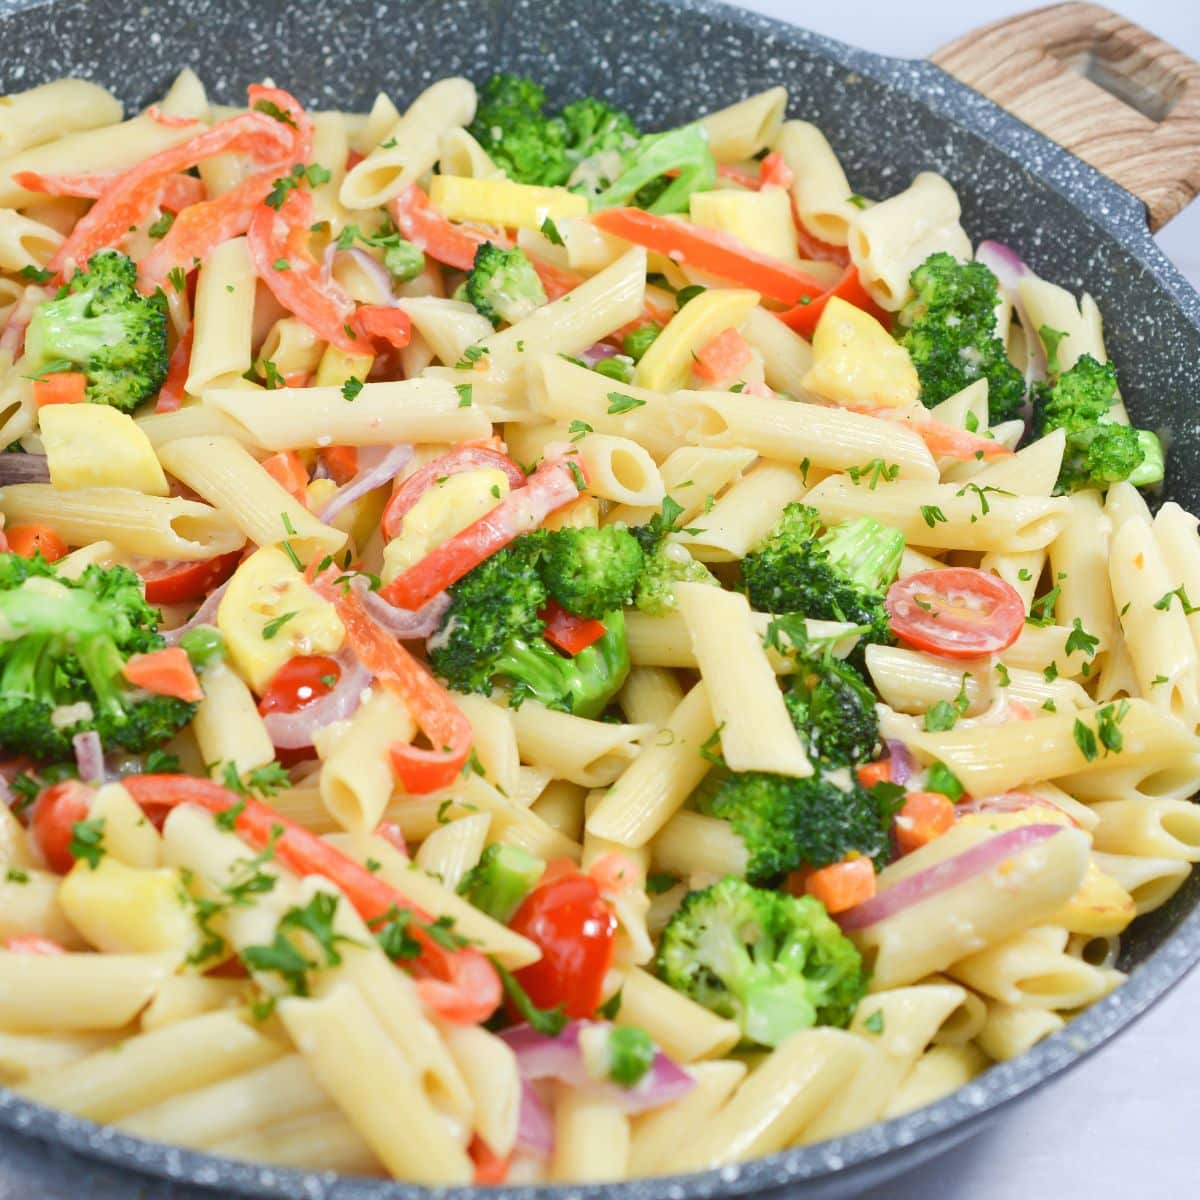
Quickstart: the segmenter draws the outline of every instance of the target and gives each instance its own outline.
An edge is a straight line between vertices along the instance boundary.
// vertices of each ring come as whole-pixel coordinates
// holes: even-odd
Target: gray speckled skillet
[[[412,0],[326,0],[295,6],[280,0],[167,0],[135,5],[116,0],[23,4],[0,0],[0,93],[69,73],[94,78],[137,106],[158,95],[178,67],[193,65],[219,100],[237,101],[248,83],[269,75],[311,105],[365,109],[380,87],[402,101],[434,78],[460,72],[480,80],[500,67],[544,78],[558,97],[594,91],[613,97],[650,127],[670,125],[778,82],[789,86],[793,111],[821,124],[842,157],[855,188],[867,194],[889,195],[923,168],[945,173],[963,197],[967,229],[1017,246],[1037,270],[1073,289],[1087,288],[1110,317],[1107,336],[1135,422],[1164,429],[1172,438],[1165,495],[1193,509],[1200,507],[1200,441],[1195,374],[1200,355],[1200,300],[1151,242],[1143,208],[1132,195],[928,63],[890,60],[703,0]],[[1200,958],[1200,875],[1195,875],[1166,908],[1137,924],[1122,944],[1130,981],[1028,1054],[992,1069],[959,1092],[927,1109],[834,1141],[696,1177],[538,1191],[539,1195],[639,1200],[723,1197],[786,1188],[810,1197],[842,1197],[912,1167],[969,1136],[1001,1108],[1070,1067],[1144,1012]],[[352,1200],[425,1200],[425,1189],[378,1181],[258,1168],[145,1142],[34,1106],[0,1090],[0,1170],[8,1196],[194,1200],[215,1195]],[[474,1189],[458,1189],[454,1197],[484,1199]],[[504,1197],[534,1196],[534,1189],[511,1189]]]

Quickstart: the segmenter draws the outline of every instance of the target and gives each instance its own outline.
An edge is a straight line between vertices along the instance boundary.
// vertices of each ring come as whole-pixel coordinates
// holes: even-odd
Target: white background
[[[931,1193],[952,1200],[1122,1200],[1195,1195],[1200,1171],[1200,971],[1183,982],[1144,1019],[1065,1078],[1017,1106],[972,1141],[904,1178],[869,1193],[870,1200],[929,1200]],[[740,0],[744,6],[881,54],[920,58],[971,29],[1037,5],[996,0],[917,0],[899,4],[843,0],[831,5],[800,4],[793,0]],[[1195,58],[1200,59],[1200,4],[1192,0],[1107,0],[1108,4]],[[1195,285],[1200,288],[1200,204],[1199,200],[1159,234],[1160,244]]]

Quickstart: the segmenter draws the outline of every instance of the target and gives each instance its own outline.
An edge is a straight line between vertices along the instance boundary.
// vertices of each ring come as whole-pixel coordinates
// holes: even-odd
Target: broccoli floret
[[[644,555],[636,538],[621,525],[613,525],[600,528],[565,528],[545,535],[539,568],[549,594],[569,613],[588,618],[599,618],[609,611],[629,604],[644,568]]]
[[[1103,490],[1113,483],[1127,480],[1139,487],[1162,481],[1164,465],[1162,444],[1155,434],[1113,421],[1109,412],[1117,400],[1117,376],[1112,363],[1101,363],[1085,353],[1069,370],[1051,380],[1034,386],[1034,429],[1039,437],[1062,427],[1066,435],[1066,447],[1056,489],[1061,494],[1088,488]]]
[[[848,663],[826,656],[817,661],[802,660],[783,698],[794,725],[806,740],[809,756],[830,767],[855,766],[877,758],[880,750],[876,697],[857,670]]]
[[[549,707],[589,718],[598,717],[622,685],[629,672],[630,664],[623,611],[616,609],[603,616],[605,632],[601,638],[572,657],[560,654],[542,638],[529,642],[515,640],[507,646],[494,665],[494,673],[511,681],[510,700],[515,707],[529,697]]]
[[[146,604],[137,575],[125,568],[90,566],[78,580],[59,578],[53,568],[38,556],[30,560],[0,554],[0,749],[46,761],[65,761],[73,757],[72,737],[95,729],[106,748],[122,748],[138,752],[156,748],[191,720],[196,704],[143,692],[124,681],[123,668],[130,655],[161,649],[165,642],[157,632],[158,612]]]
[[[654,213],[670,213],[686,211],[691,193],[712,189],[717,179],[716,163],[708,147],[708,136],[703,126],[697,123],[642,138],[624,161],[620,174],[591,198],[591,208],[595,210],[634,202]],[[678,172],[668,179],[667,172]]]
[[[902,533],[866,517],[839,523],[817,537],[820,520],[816,510],[798,503],[789,504],[771,535],[742,561],[742,579],[753,608],[759,611],[782,613],[798,612],[810,618],[847,621],[868,627],[861,641],[887,643],[892,640],[883,598],[896,576],[905,546]]]
[[[465,295],[468,301],[497,327],[504,323],[513,324],[532,313],[535,309],[547,303],[547,295],[529,259],[520,248],[503,249],[487,241],[479,246],[475,254],[474,265],[465,282]]]
[[[762,772],[735,772],[716,767],[694,792],[690,802],[701,813],[729,821],[746,848],[748,880],[763,883],[802,866],[822,867],[841,860],[852,851],[872,859],[878,870],[885,866],[891,851],[890,830],[903,790],[885,783],[866,790],[850,772],[837,783],[832,771],[802,779]]]
[[[538,614],[549,597],[536,569],[540,548],[539,539],[525,535],[485,560],[449,589],[451,602],[428,646],[430,661],[435,671],[459,692],[491,694],[495,663],[511,641],[530,643],[541,640],[544,623]]]
[[[36,307],[26,333],[26,355],[32,376],[48,369],[79,369],[87,376],[86,400],[130,413],[157,394],[165,379],[168,365],[166,300],[161,290],[146,298],[136,288],[137,268],[129,258],[112,250],[93,255],[86,270],[78,269],[53,299]]]
[[[662,541],[645,557],[645,567],[635,589],[634,602],[638,609],[652,616],[663,616],[675,610],[678,605],[673,585],[679,583],[701,583],[720,587],[719,581],[705,565],[692,557],[683,545]]]
[[[459,894],[465,896],[474,906],[500,922],[506,924],[542,875],[546,863],[519,847],[502,843],[494,843],[485,849],[478,864],[464,876],[457,889]]]
[[[988,381],[989,423],[994,424],[1020,415],[1025,399],[1025,380],[1009,359],[1003,342],[996,336],[996,310],[999,300],[997,279],[983,263],[962,263],[944,251],[930,256],[912,272],[910,280],[915,296],[899,313],[898,340],[908,351],[919,376],[922,402],[929,408],[983,377]]]
[[[614,152],[625,153],[637,143],[640,134],[628,114],[595,97],[587,97],[567,104],[556,119],[564,131],[567,161],[574,165],[596,155]]]
[[[659,976],[671,986],[720,1016],[736,1020],[747,1043],[774,1048],[795,1032],[820,1024],[845,1027],[867,987],[861,957],[816,899],[758,889],[731,876],[705,889],[688,895],[663,932],[656,963]]]

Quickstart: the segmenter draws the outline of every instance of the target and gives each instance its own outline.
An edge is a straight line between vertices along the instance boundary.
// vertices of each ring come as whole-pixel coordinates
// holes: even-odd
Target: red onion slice
[[[12,452],[0,454],[0,486],[29,483],[45,483],[51,482],[46,455],[31,453]]]
[[[380,446],[366,446],[358,448],[358,469],[355,475],[336,492],[319,516],[320,520],[326,524],[350,504],[372,491],[391,482],[409,462],[414,452],[413,446],[406,444],[398,444],[390,447]]]
[[[527,1080],[521,1079],[521,1098],[516,1139],[514,1149],[541,1159],[548,1158],[553,1152],[555,1140],[553,1122],[550,1112],[532,1085]]]
[[[861,904],[835,915],[835,919],[844,932],[861,930],[899,913],[914,905],[968,881],[996,866],[1000,863],[1063,831],[1063,825],[1037,824],[1021,827],[1001,833],[959,854],[905,878]]]
[[[172,629],[159,631],[169,647],[177,645],[183,634],[196,627],[203,624],[215,625],[217,613],[221,599],[229,585],[229,579],[212,591],[188,621]]]
[[[594,367],[599,361],[617,356],[620,352],[616,347],[602,342],[598,342],[587,348],[579,355],[580,359],[590,367]]]
[[[978,797],[956,804],[955,809],[957,815],[994,812],[1015,812],[1024,811],[1032,807],[1041,807],[1057,812],[1063,811],[1050,801],[1042,797],[1027,793],[1008,793],[991,796]]]
[[[888,751],[890,771],[890,781],[898,785],[904,785],[911,779],[916,772],[916,765],[913,757],[905,744],[897,739],[886,739],[885,744]]]
[[[695,1085],[694,1079],[659,1050],[650,1069],[635,1086],[628,1088],[597,1080],[588,1073],[579,1043],[580,1034],[589,1027],[600,1025],[611,1028],[611,1022],[570,1021],[556,1038],[536,1032],[530,1025],[521,1025],[504,1031],[499,1035],[515,1053],[522,1079],[529,1082],[545,1079],[555,1079],[573,1088],[594,1090],[629,1114],[636,1114],[671,1103],[689,1092]]]
[[[72,743],[80,780],[87,783],[102,783],[105,778],[105,764],[103,748],[99,734],[92,730],[73,735]]]
[[[1044,346],[1020,295],[1019,284],[1021,279],[1034,274],[1013,248],[994,241],[984,241],[976,249],[975,260],[989,268],[997,279],[1001,295],[1013,305],[1025,334],[1026,350],[1026,384],[1042,380],[1048,375]]]
[[[373,303],[380,306],[392,306],[394,302],[391,277],[386,268],[376,259],[363,249],[358,247],[340,249],[335,241],[328,245],[322,258],[321,277],[323,285],[328,286],[333,282],[333,267],[338,254],[346,254],[353,258],[363,271],[371,280],[378,294]]]
[[[341,672],[338,682],[331,691],[295,712],[270,712],[262,719],[276,749],[298,749],[312,746],[315,733],[333,722],[346,719],[354,713],[361,703],[363,694],[371,685],[372,677],[365,667],[347,655],[338,655]]]
[[[370,615],[380,627],[401,640],[417,639],[431,636],[437,629],[450,602],[450,597],[446,591],[440,592],[418,609],[408,610],[395,607],[367,587],[366,581],[359,577],[352,584]]]

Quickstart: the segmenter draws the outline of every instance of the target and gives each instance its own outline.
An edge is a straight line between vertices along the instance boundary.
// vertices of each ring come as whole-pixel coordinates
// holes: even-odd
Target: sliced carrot
[[[328,474],[337,484],[343,485],[351,480],[358,471],[358,450],[355,446],[338,445],[319,448],[318,459]]]
[[[902,808],[895,819],[893,828],[898,849],[904,855],[917,849],[944,833],[953,826],[956,818],[954,803],[940,793],[918,791],[909,793]]]
[[[533,255],[527,255],[537,274],[549,301],[553,301],[575,289],[583,282],[584,277],[577,273],[557,266]]]
[[[692,369],[694,374],[700,379],[712,383],[720,383],[734,379],[751,363],[752,353],[749,345],[736,328],[730,327],[719,333],[697,351]]]
[[[891,766],[889,758],[884,758],[877,761],[859,766],[856,773],[861,786],[868,789],[879,783],[891,781]]]
[[[5,535],[9,551],[23,558],[32,558],[39,551],[45,561],[52,563],[65,556],[68,548],[66,542],[50,527],[37,524],[24,524],[10,527],[6,530]]]
[[[301,371],[291,373],[284,377],[284,385],[288,388],[303,388],[308,387],[312,377],[311,372]]]
[[[856,406],[854,410],[882,419],[903,423],[919,435],[934,458],[947,457],[962,461],[986,461],[1014,456],[1014,452],[993,439],[930,419],[909,420],[895,409],[861,407]]]
[[[85,398],[87,379],[85,373],[70,371],[52,373],[34,381],[33,394],[35,405],[39,408],[54,404],[81,403]]]
[[[128,682],[156,694],[168,696],[191,702],[197,702],[203,699],[204,695],[185,650],[180,647],[166,647],[149,653],[133,655],[124,665],[123,674]]]
[[[786,189],[790,188],[794,180],[794,174],[784,158],[779,152],[773,151],[764,156],[761,163],[759,183],[762,188],[776,187]]]
[[[185,393],[185,387],[190,368],[190,360],[194,334],[194,324],[189,324],[177,344],[169,360],[167,374],[158,396],[155,408],[155,412],[175,412],[181,407]]]
[[[803,882],[806,893],[818,899],[831,914],[845,911],[873,897],[876,891],[876,878],[873,864],[870,858],[862,856],[848,859],[811,872]]]
[[[476,1133],[468,1147],[468,1153],[474,1165],[474,1174],[473,1181],[476,1186],[497,1186],[503,1184],[507,1177],[511,1156],[498,1156],[480,1136]]]
[[[475,252],[486,241],[505,248],[511,247],[512,241],[500,231],[479,226],[451,222],[433,207],[426,193],[414,184],[393,198],[389,204],[390,215],[404,237],[420,246],[426,254],[438,261],[461,270],[469,270],[473,267]]]
[[[67,953],[64,947],[54,940],[38,935],[15,935],[4,940],[4,949],[11,953],[25,954],[43,956],[53,956],[62,955]]]
[[[307,507],[307,488],[309,481],[308,473],[303,461],[295,450],[279,451],[263,460],[260,464],[266,472],[303,506]]]
[[[367,338],[384,341],[395,349],[401,349],[407,346],[411,340],[412,326],[410,318],[401,309],[384,306],[362,305],[357,310],[355,321],[358,328]]]

